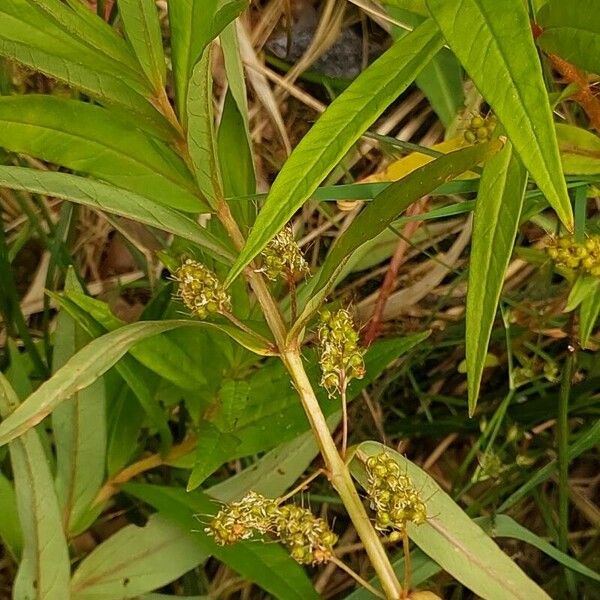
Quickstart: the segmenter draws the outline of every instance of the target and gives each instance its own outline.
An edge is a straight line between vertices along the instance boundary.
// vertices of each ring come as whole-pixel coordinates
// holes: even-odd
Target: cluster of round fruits
[[[484,142],[490,140],[496,127],[497,123],[496,117],[492,114],[485,118],[479,115],[473,116],[467,123],[463,134],[466,141],[471,144]]]
[[[593,235],[589,237],[582,243],[576,242],[572,235],[564,235],[552,240],[546,250],[548,255],[554,262],[557,266],[580,271],[596,277],[600,277],[600,235]]]
[[[191,259],[187,259],[173,274],[174,279],[179,283],[178,295],[182,300],[185,306],[196,316],[202,319],[210,314],[221,313],[231,310],[231,300],[229,295],[222,284],[214,273],[204,265]]]
[[[257,534],[270,534],[281,541],[289,549],[291,557],[301,564],[320,564],[329,560],[333,554],[333,547],[339,537],[329,527],[325,520],[314,515],[309,510],[293,504],[281,505],[279,500],[267,498],[255,492],[251,492],[239,501],[224,505],[205,530],[220,545],[232,544],[243,540],[250,539]]]
[[[274,237],[262,253],[264,264],[260,271],[265,273],[266,277],[271,280],[276,280],[280,275],[289,280],[310,274],[309,265],[303,256],[300,248],[295,240],[291,226],[288,226]]]
[[[323,311],[320,316],[320,323],[317,331],[319,344],[320,358],[320,363],[322,374],[321,384],[328,392],[330,396],[340,393],[351,379],[363,379],[365,372],[365,368],[362,350],[358,346],[359,334],[355,329],[350,313],[344,309],[340,309],[333,313],[327,310]]]
[[[367,477],[368,477],[366,490],[369,498],[371,507],[376,513],[375,528],[381,531],[394,530],[403,533],[409,521],[417,525],[424,523],[427,518],[427,512],[425,504],[406,473],[402,473],[400,467],[389,454],[383,452],[367,458],[366,465]]]

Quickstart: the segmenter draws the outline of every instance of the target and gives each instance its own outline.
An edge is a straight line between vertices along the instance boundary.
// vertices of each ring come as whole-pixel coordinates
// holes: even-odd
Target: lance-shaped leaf
[[[426,504],[428,519],[422,526],[408,523],[407,530],[410,538],[431,558],[450,574],[479,596],[487,600],[549,600],[549,596],[519,568],[453,500],[427,473],[396,452],[376,442],[368,441],[357,446],[350,468],[354,476],[364,488],[367,480],[363,461],[373,455],[386,451],[408,476]]]
[[[67,533],[74,530],[78,521],[85,513],[91,504],[104,479],[106,443],[106,408],[104,382],[101,377],[88,387],[80,391],[57,407],[52,416],[52,425],[57,457],[56,490],[63,516],[63,523]],[[89,341],[89,337],[66,311],[61,310],[58,317],[53,357],[53,371],[57,370],[82,347]],[[72,268],[67,273],[64,290],[73,291],[83,291]]]
[[[562,171],[550,105],[548,101],[540,63],[533,40],[526,5],[520,0],[426,0],[431,14],[441,29],[450,47],[460,60],[481,93],[497,115],[520,158],[567,229],[573,229],[573,215]]]
[[[356,78],[353,82],[328,108],[294,150],[276,179],[243,249],[229,274],[227,283],[231,282],[283,227],[348,151],[360,136],[407,87],[441,47],[438,30],[431,21],[426,21],[410,34],[398,41],[383,55]]]
[[[166,73],[166,67],[162,44],[162,39],[156,4],[153,0],[118,0],[119,11],[124,24],[127,37],[137,57],[148,80],[155,91],[160,92],[164,84]]]
[[[17,506],[23,537],[23,547],[20,565],[14,584],[13,597],[35,600],[63,600],[69,596],[70,565],[67,544],[63,530],[59,508],[53,481],[46,455],[37,431],[33,430],[26,433],[21,439],[13,441],[10,445],[11,462],[14,475]],[[0,372],[0,414],[4,420],[19,409],[19,402],[16,394],[4,376]]]
[[[166,145],[147,136],[132,125],[127,124],[102,107],[82,102],[40,95],[0,97],[0,146],[14,152],[22,152],[91,175],[149,198],[161,204],[192,212],[201,212],[205,206],[195,189],[194,181],[184,162]]]
[[[228,248],[214,235],[191,218],[173,209],[129,191],[93,180],[73,175],[48,171],[40,171],[22,167],[0,166],[0,186],[63,199],[109,213],[126,217],[149,226],[168,232],[194,243],[222,262],[231,262],[233,258],[232,250]]]
[[[506,270],[512,253],[521,213],[528,174],[515,153],[512,144],[507,143],[504,149],[486,163],[481,177],[476,204],[470,256],[469,278],[466,311],[466,361],[468,381],[468,402],[470,415],[474,413],[490,338]]]

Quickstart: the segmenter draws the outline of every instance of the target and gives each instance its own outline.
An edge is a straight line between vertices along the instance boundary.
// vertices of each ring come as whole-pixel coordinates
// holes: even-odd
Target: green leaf
[[[509,263],[519,225],[527,179],[527,172],[513,150],[512,144],[507,143],[503,150],[485,164],[479,187],[475,209],[474,227],[472,237],[466,310],[466,361],[468,381],[468,393],[469,415],[473,415],[475,409],[490,338],[507,267]]]
[[[138,59],[147,78],[156,92],[162,92],[166,75],[166,65],[162,45],[162,37],[155,0],[118,0],[119,12],[123,21],[128,39]]]
[[[205,50],[200,61],[194,68],[189,84],[187,107],[188,135],[188,146],[194,169],[198,186],[212,208],[215,209],[223,197],[223,193],[214,126],[212,72],[212,46],[208,46]]]
[[[600,73],[600,7],[595,0],[581,0],[575,3],[558,0],[552,0],[541,8],[537,15],[537,21],[545,31],[537,39],[538,45],[547,52],[553,53],[587,71],[594,73]]]
[[[25,153],[82,172],[87,173],[165,205],[192,212],[200,212],[206,207],[196,193],[193,180],[183,161],[169,148],[157,140],[153,140],[131,125],[124,123],[104,108],[83,102],[42,95],[0,97],[0,145],[11,151]]]
[[[560,551],[549,543],[518,523],[508,515],[496,515],[493,517],[485,517],[477,519],[477,523],[490,535],[495,538],[509,538],[522,541],[536,548],[559,563],[575,572],[579,573],[596,581],[600,581],[600,574],[588,568],[577,560]]]
[[[413,171],[403,178],[389,185],[368,204],[339,238],[329,253],[319,273],[319,277],[309,284],[308,300],[290,333],[290,338],[297,334],[319,307],[342,271],[347,261],[355,251],[386,229],[400,213],[413,202],[434,190],[446,181],[454,178],[492,156],[502,148],[503,144],[499,139],[489,143],[470,146],[444,155]]]
[[[48,3],[40,1],[34,6],[27,0],[9,0],[0,6],[0,54],[46,74],[80,90],[106,104],[110,104],[135,115],[139,125],[167,139],[172,139],[175,132],[169,123],[148,100],[151,90],[139,72],[135,59],[128,50],[126,44],[110,27],[81,6],[76,15],[69,8],[54,0]]]
[[[352,83],[327,109],[295,149],[277,177],[244,247],[228,276],[227,284],[237,277],[244,268],[284,226],[291,217],[313,193],[320,183],[337,164],[362,134],[407,87],[441,47],[438,30],[431,21],[426,21],[409,35],[400,40],[355,79]]]
[[[144,339],[180,327],[202,327],[215,328],[237,337],[237,331],[233,327],[198,321],[172,320],[170,321],[151,321],[134,323],[120,328],[92,341],[76,354],[60,369],[34,392],[7,418],[0,425],[0,445],[6,444],[38,424],[63,401],[88,386],[115,364],[134,345]]]
[[[193,70],[208,44],[219,35],[221,31],[243,11],[249,4],[248,0],[188,0],[179,2],[170,2],[168,6],[171,34],[172,56],[175,86],[176,103],[179,116],[185,118],[188,84]]]
[[[106,444],[106,407],[104,382],[101,376],[89,386],[58,406],[52,416],[52,427],[57,456],[56,489],[66,533],[77,530],[76,524],[92,503],[104,480]],[[53,356],[53,371],[55,372],[89,341],[89,337],[66,311],[61,310],[58,316]],[[65,291],[81,291],[82,289],[71,267],[66,276]]]
[[[499,3],[495,0],[426,0],[432,16],[436,20],[449,45],[501,122],[522,161],[565,226],[572,231],[573,215],[561,167],[555,131],[537,52],[533,40],[526,5],[520,0],[509,0]]]
[[[20,439],[12,442],[9,447],[14,478],[18,513],[23,535],[23,549],[18,572],[14,584],[13,597],[35,600],[63,600],[69,597],[70,566],[67,544],[63,530],[60,512],[51,473],[42,444],[37,431],[31,430]],[[20,408],[18,399],[14,391],[4,376],[0,373],[0,413],[3,419],[2,425]]]
[[[262,543],[254,541],[243,541],[232,546],[219,546],[203,532],[203,527],[218,509],[205,495],[197,491],[189,492],[178,488],[130,483],[124,486],[124,491],[151,505],[163,515],[187,530],[195,529],[191,536],[198,548],[209,556],[214,556],[246,579],[255,583],[277,598],[288,600],[317,600],[318,596],[305,572],[287,553],[282,547],[274,543]]]
[[[18,562],[22,553],[23,541],[23,535],[20,524],[18,515],[16,494],[12,483],[0,472],[0,540],[3,546],[14,560]]]
[[[450,574],[480,597],[489,600],[512,600],[549,599],[548,595],[519,568],[452,499],[427,473],[396,452],[376,442],[364,442],[357,447],[355,456],[350,465],[351,472],[364,488],[366,481],[366,473],[362,461],[372,455],[386,451],[408,475],[426,503],[428,516],[427,522],[419,526],[409,523],[407,528],[409,536],[424,552]]]
[[[0,186],[64,199],[109,213],[119,215],[173,234],[197,244],[211,255],[221,261],[231,262],[234,254],[214,235],[191,218],[175,210],[134,193],[89,179],[63,173],[0,165]]]
[[[568,312],[572,311],[580,305],[587,296],[594,296],[597,290],[600,286],[600,280],[592,275],[580,274],[575,280],[570,291],[564,311],[564,312]]]
[[[162,587],[175,580],[198,565],[206,558],[206,554],[195,543],[189,530],[160,515],[152,515],[144,527],[129,525],[120,530],[95,548],[80,564],[73,576],[70,597],[74,600],[126,600]]]
[[[595,292],[586,296],[582,301],[579,313],[579,335],[580,343],[583,348],[587,347],[589,339],[600,315],[600,285],[596,285]]]
[[[573,125],[563,124],[556,124],[557,137],[560,150],[563,169],[566,174],[579,175],[595,175],[600,174],[600,140],[598,136],[586,130]]]

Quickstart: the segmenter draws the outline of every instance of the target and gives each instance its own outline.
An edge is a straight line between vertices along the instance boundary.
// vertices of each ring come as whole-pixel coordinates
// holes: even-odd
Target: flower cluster
[[[274,514],[279,510],[276,501],[265,497],[255,492],[250,492],[239,501],[227,504],[219,511],[204,531],[215,538],[216,543],[220,545],[232,544],[253,537],[256,532],[263,534],[271,529]]]
[[[475,115],[467,123],[464,133],[464,139],[469,143],[479,143],[490,140],[497,124],[496,118],[493,114],[485,118],[479,115]]]
[[[327,310],[323,311],[320,316],[320,324],[318,328],[318,336],[320,355],[320,363],[322,374],[321,384],[328,392],[330,396],[340,393],[351,379],[362,379],[365,373],[363,353],[358,344],[359,336],[355,329],[349,312],[344,309],[340,309],[333,313]]]
[[[303,276],[309,274],[310,270],[308,264],[295,240],[291,226],[288,226],[274,237],[264,250],[262,254],[264,262],[264,266],[260,270],[271,280],[276,280],[278,276],[283,276],[287,280],[293,280],[297,277]]]
[[[600,278],[600,235],[593,235],[589,237],[582,243],[576,242],[572,235],[565,235],[552,240],[547,249],[548,255],[554,262],[558,266],[574,270],[578,270]]]
[[[368,477],[366,490],[369,498],[371,507],[376,513],[376,519],[375,528],[381,531],[392,530],[404,532],[407,523],[412,522],[418,525],[424,523],[428,517],[425,504],[406,473],[402,473],[399,466],[389,454],[383,452],[367,458],[366,467]]]
[[[227,311],[231,310],[231,301],[229,295],[214,273],[202,264],[188,258],[173,274],[174,278],[179,284],[178,295],[189,310],[197,317],[204,318],[209,314]]]
[[[328,561],[334,553],[332,549],[338,538],[331,530],[325,520],[314,515],[307,509],[291,504],[281,506],[278,499],[269,499],[255,492],[250,492],[238,502],[226,504],[213,519],[204,532],[215,538],[216,543],[220,545],[232,544],[244,540],[250,539],[256,534],[262,535],[268,533],[280,540],[289,549],[291,557],[301,564],[318,564]]]

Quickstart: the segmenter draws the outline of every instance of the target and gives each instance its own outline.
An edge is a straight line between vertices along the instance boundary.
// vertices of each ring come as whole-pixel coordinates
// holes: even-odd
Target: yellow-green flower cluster
[[[547,248],[547,254],[554,262],[558,266],[574,270],[578,270],[596,277],[600,277],[600,235],[593,235],[589,237],[582,243],[576,242],[574,236],[570,235],[564,235],[552,240],[550,244]]]
[[[365,373],[363,353],[358,344],[359,336],[355,329],[350,313],[344,309],[340,309],[333,313],[327,310],[323,311],[320,316],[320,324],[318,328],[318,336],[320,356],[320,363],[322,374],[321,384],[328,392],[331,397],[340,393],[351,379],[362,379]]]
[[[338,536],[332,532],[325,520],[314,515],[307,509],[291,504],[281,506],[278,499],[269,499],[255,492],[251,492],[239,501],[224,505],[205,530],[208,535],[214,538],[217,544],[226,545],[253,538],[257,534],[270,534],[280,540],[289,550],[292,557],[301,564],[318,564],[328,561],[333,553],[333,545],[337,542]]]
[[[310,273],[308,264],[295,240],[291,226],[288,226],[274,237],[264,250],[262,254],[264,262],[264,266],[260,270],[271,280],[276,280],[280,275],[287,280],[306,275]]]
[[[179,284],[178,295],[189,310],[197,317],[204,318],[209,314],[220,313],[231,310],[231,301],[229,295],[215,274],[202,264],[188,258],[173,274],[174,278]]]
[[[292,504],[279,507],[274,520],[276,534],[284,545],[288,547],[291,556],[300,564],[319,564],[327,561],[331,558],[333,545],[337,542],[338,537],[329,527],[325,520],[314,515],[309,510]]]
[[[276,501],[265,497],[255,492],[250,492],[239,501],[224,505],[204,531],[215,539],[216,543],[220,545],[232,544],[244,540],[252,538],[256,533],[263,534],[270,530],[273,522],[273,515],[279,510]]]
[[[485,118],[479,115],[474,115],[467,123],[464,133],[465,140],[471,144],[484,142],[490,140],[497,124],[496,118],[493,114]]]
[[[406,473],[402,473],[400,467],[389,454],[384,452],[367,458],[366,469],[368,478],[366,490],[369,498],[371,507],[376,513],[375,528],[381,531],[394,530],[404,532],[407,522],[412,522],[418,525],[424,523],[427,518],[427,512],[425,504]]]

